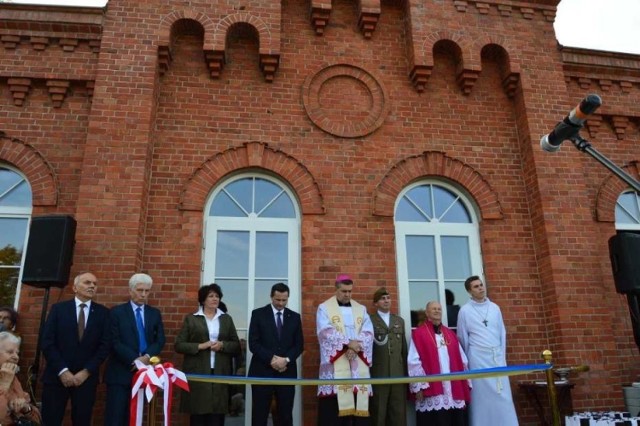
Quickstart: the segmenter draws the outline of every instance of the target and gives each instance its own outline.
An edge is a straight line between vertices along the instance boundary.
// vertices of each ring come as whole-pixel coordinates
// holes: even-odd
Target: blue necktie
[[[276,323],[277,327],[278,336],[279,340],[281,337],[283,325],[282,320],[282,312],[278,311],[277,314],[277,319]]]
[[[144,354],[147,348],[147,343],[146,341],[144,325],[142,320],[141,311],[141,307],[136,308],[136,321],[138,333],[139,341],[139,353]]]

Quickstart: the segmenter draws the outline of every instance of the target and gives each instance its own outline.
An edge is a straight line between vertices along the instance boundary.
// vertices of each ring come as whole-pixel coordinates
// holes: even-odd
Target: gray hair
[[[86,274],[90,274],[95,276],[94,274],[88,271],[84,271],[86,272],[82,272],[75,276],[73,284],[77,286],[80,282],[80,277]]]
[[[133,275],[132,276],[129,281],[129,289],[134,290],[137,284],[148,284],[150,287],[153,283],[152,277],[147,274],[143,273],[137,273]]]
[[[6,341],[20,345],[22,339],[11,332],[7,331],[3,331],[1,332],[0,333],[0,344],[1,344]]]

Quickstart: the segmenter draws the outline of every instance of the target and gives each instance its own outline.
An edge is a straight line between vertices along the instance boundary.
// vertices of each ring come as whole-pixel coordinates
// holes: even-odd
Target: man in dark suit
[[[67,402],[71,399],[73,425],[90,425],[99,377],[99,368],[109,354],[109,312],[106,307],[93,301],[97,287],[97,278],[92,273],[83,273],[74,278],[73,288],[75,295],[74,299],[58,303],[52,306],[43,330],[42,339],[42,350],[47,363],[43,374],[42,415],[43,423],[48,426],[62,425]]]
[[[148,366],[151,357],[159,355],[165,343],[165,337],[161,314],[159,310],[146,304],[152,285],[152,278],[146,274],[134,274],[129,281],[130,294],[131,300],[123,304],[113,307],[110,314],[111,322],[111,354],[106,368],[105,379],[107,386],[107,397],[105,413],[105,425],[112,426],[129,425],[129,409],[131,397],[132,378],[136,369],[134,363],[137,360]]]
[[[249,348],[253,355],[249,370],[249,377],[297,378],[297,359],[303,351],[303,335],[300,315],[286,307],[289,296],[289,287],[283,283],[277,283],[272,286],[271,293],[271,303],[252,312],[249,330]],[[276,398],[279,426],[293,426],[293,418],[292,414],[295,392],[295,386],[252,385],[252,398],[253,402],[252,421],[252,426],[266,426],[273,394]]]

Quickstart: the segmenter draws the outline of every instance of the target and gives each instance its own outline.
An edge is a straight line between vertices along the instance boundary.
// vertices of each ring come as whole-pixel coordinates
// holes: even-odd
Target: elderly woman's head
[[[19,350],[21,339],[10,332],[6,331],[2,331],[0,334],[0,365],[8,362],[16,364],[19,362]]]

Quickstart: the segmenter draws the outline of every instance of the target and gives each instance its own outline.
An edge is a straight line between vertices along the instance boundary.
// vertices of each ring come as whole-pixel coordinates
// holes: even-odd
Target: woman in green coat
[[[182,371],[187,374],[214,375],[233,375],[232,366],[232,359],[240,350],[240,344],[232,318],[219,309],[220,300],[223,296],[220,286],[214,283],[200,288],[198,294],[199,310],[195,313],[185,317],[182,327],[176,339],[175,351],[184,355]],[[183,392],[181,403],[181,411],[190,414],[190,426],[208,425],[224,425],[225,416],[229,411],[229,386],[225,384],[217,384],[189,381],[190,392]]]

